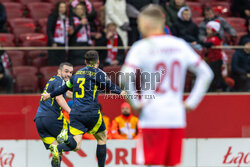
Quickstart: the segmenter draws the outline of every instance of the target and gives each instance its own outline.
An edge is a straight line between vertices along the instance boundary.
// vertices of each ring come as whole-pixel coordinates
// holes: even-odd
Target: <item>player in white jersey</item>
[[[144,79],[147,82],[151,84],[151,90],[142,91],[142,100],[130,99],[130,102],[134,108],[141,112],[140,119],[140,126],[142,133],[138,141],[137,154],[137,161],[139,164],[152,165],[177,166],[181,161],[182,144],[186,122],[185,110],[195,109],[202,99],[208,88],[213,77],[213,73],[208,66],[184,40],[164,34],[164,27],[165,17],[160,6],[150,5],[143,9],[139,16],[138,21],[139,29],[142,34],[144,39],[137,42],[133,45],[128,54],[124,65],[122,69],[122,73],[135,73],[136,69],[140,69]],[[188,98],[183,103],[183,95],[186,72],[188,69],[196,75],[196,81],[193,89]],[[132,78],[121,81],[125,85],[129,85],[128,95],[135,94],[135,89],[132,83]],[[156,73],[161,74],[160,80],[154,85],[153,79],[145,79],[146,77]],[[146,95],[152,95],[153,99],[145,99]]]

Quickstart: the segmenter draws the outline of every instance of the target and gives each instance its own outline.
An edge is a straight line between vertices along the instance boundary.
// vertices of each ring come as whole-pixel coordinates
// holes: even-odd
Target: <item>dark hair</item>
[[[89,50],[91,51],[86,52],[85,57],[86,63],[92,65],[96,64],[99,58],[98,52],[94,50]]]
[[[203,7],[202,14],[203,17],[205,17],[205,12],[210,11],[214,12],[213,8],[211,7],[206,6],[208,7]]]
[[[66,2],[62,1],[58,1],[55,6],[54,11],[54,12],[58,17],[59,13],[59,7],[63,2],[66,6]],[[66,14],[66,13],[65,12],[65,14]]]
[[[64,62],[59,65],[59,68],[61,71],[64,65],[72,67],[74,66],[70,63],[68,62]]]

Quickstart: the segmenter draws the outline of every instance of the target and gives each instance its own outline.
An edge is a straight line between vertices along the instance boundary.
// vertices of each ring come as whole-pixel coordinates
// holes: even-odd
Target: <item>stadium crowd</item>
[[[55,67],[66,60],[74,65],[74,71],[84,66],[84,53],[89,49],[81,50],[69,50],[68,47],[73,46],[84,46],[88,47],[97,46],[103,46],[108,49],[98,49],[100,57],[100,66],[105,72],[113,71],[118,72],[123,63],[128,50],[126,46],[130,46],[135,42],[143,37],[139,33],[137,27],[137,18],[140,11],[144,6],[152,3],[159,4],[164,8],[166,15],[166,33],[182,38],[192,46],[206,61],[214,72],[215,76],[214,80],[209,90],[212,92],[217,91],[250,91],[250,38],[249,34],[250,30],[249,22],[250,10],[250,3],[246,0],[223,0],[225,1],[213,0],[208,2],[201,0],[185,1],[187,0],[70,0],[69,2],[49,0],[1,0],[0,5],[0,41],[2,46],[51,46],[55,50],[32,50],[28,51],[16,50],[1,50],[0,69],[0,80],[1,92],[7,93],[12,92],[18,93],[29,92],[36,93],[43,89],[43,81],[56,73]],[[215,49],[214,46],[227,46],[229,45],[244,45],[246,49]],[[190,91],[193,83],[193,75],[188,73],[185,91]],[[124,46],[124,49],[117,49],[117,46]],[[58,50],[57,47],[66,47],[62,50]],[[29,79],[33,80],[32,84]]]

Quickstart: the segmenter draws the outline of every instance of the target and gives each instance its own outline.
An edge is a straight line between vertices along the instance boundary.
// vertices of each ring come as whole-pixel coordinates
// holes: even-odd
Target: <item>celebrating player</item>
[[[69,147],[73,150],[77,150],[81,148],[82,135],[86,132],[94,135],[97,141],[97,148],[96,153],[99,167],[104,167],[106,158],[106,142],[107,138],[106,129],[102,116],[100,112],[98,100],[98,89],[100,85],[104,85],[114,93],[118,94],[125,95],[125,92],[121,90],[118,86],[114,85],[107,76],[107,74],[98,68],[99,62],[99,57],[97,51],[88,51],[85,55],[85,62],[87,66],[81,69],[67,81],[65,85],[55,91],[51,93],[43,93],[43,101],[54,97],[67,91],[68,89],[73,88],[73,104],[72,109],[70,113],[70,122],[69,131],[73,136],[69,135],[64,131],[66,133],[61,133],[61,138],[64,138],[64,143],[57,145],[59,146],[53,145],[53,149],[51,149],[54,158],[59,160],[58,152],[60,153]]]
[[[141,112],[140,120],[139,124],[142,129],[142,134],[139,140],[137,148],[137,161],[139,164],[152,165],[175,166],[181,163],[182,145],[186,123],[185,116],[185,110],[194,109],[199,104],[208,88],[213,77],[213,73],[208,66],[184,40],[171,36],[165,35],[164,30],[165,17],[162,8],[156,5],[151,5],[144,8],[139,15],[138,21],[139,29],[142,34],[144,39],[134,44],[129,52],[122,70],[123,73],[128,74],[135,73],[137,68],[144,74],[153,74],[157,73],[161,74],[159,81],[154,83],[152,79],[146,79],[150,82],[152,89],[155,85],[155,89],[144,91],[142,89],[142,100],[131,99],[130,102],[134,108]],[[196,74],[196,81],[193,89],[186,101],[182,101],[186,73],[187,69]],[[122,80],[123,84],[129,86],[128,95],[135,95],[135,88],[130,83],[135,79],[131,78]],[[154,99],[143,99],[147,95],[151,94]]]
[[[66,96],[68,97],[66,98],[72,98],[72,92],[68,91],[66,94],[60,95],[53,98],[45,102],[45,101],[40,100],[40,104],[38,109],[34,120],[38,131],[39,135],[44,143],[46,149],[50,149],[49,148],[51,144],[56,145],[58,145],[57,138],[63,128],[63,123],[65,123],[65,120],[63,118],[62,109],[69,113],[70,109],[65,100]],[[63,85],[65,85],[65,82],[69,80],[72,75],[73,71],[73,66],[69,63],[65,62],[60,64],[58,69],[57,76],[53,76],[47,83],[43,92],[51,92]],[[51,161],[52,167],[54,167],[60,166],[60,157],[59,160],[56,164],[52,162]]]

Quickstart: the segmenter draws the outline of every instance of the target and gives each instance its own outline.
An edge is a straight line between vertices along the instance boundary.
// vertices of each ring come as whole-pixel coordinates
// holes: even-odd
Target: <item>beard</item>
[[[130,115],[130,113],[123,113],[122,115],[126,117],[129,117]]]

